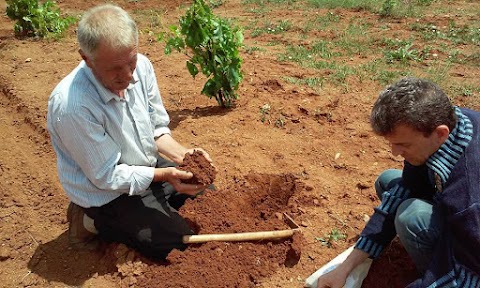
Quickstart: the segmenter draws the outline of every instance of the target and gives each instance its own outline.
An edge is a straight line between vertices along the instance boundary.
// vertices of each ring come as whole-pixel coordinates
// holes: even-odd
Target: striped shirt
[[[47,125],[53,147],[57,156],[57,165],[60,182],[71,201],[85,208],[102,206],[123,194],[138,195],[145,193],[153,179],[155,165],[159,156],[154,137],[170,132],[168,126],[170,119],[163,105],[152,64],[145,56],[139,54],[132,81],[125,91],[125,97],[121,98],[105,88],[95,77],[90,69],[83,61],[54,88],[48,102]]]

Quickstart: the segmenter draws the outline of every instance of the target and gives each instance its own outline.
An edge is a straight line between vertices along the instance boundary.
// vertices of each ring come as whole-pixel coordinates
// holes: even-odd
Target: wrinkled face
[[[400,124],[394,130],[391,134],[384,136],[384,138],[390,142],[393,156],[402,156],[406,161],[415,166],[423,165],[431,155],[435,153],[448,137],[449,131],[445,125],[438,126],[430,135],[426,136],[422,133],[408,126]]]
[[[137,57],[137,47],[135,46],[130,48],[116,49],[110,47],[102,42],[101,42],[94,54],[93,59],[87,57],[81,52],[82,57],[86,62],[87,66],[91,69],[97,80],[105,86],[109,90],[116,94],[126,89],[133,78],[133,73],[136,67]]]

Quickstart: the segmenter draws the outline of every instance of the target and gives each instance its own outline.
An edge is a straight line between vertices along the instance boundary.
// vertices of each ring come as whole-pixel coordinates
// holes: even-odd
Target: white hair
[[[110,4],[105,4],[90,9],[83,15],[78,25],[77,32],[77,38],[81,50],[89,57],[93,59],[96,50],[101,40],[111,48],[130,48],[138,45],[138,31],[135,23],[125,10],[117,6]]]

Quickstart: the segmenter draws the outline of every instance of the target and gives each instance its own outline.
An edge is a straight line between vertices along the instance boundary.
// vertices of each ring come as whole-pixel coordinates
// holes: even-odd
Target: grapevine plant
[[[7,6],[6,13],[9,18],[15,21],[14,27],[15,35],[20,36],[49,37],[58,38],[67,28],[77,20],[73,17],[68,17],[64,18],[60,16],[60,12],[55,3],[49,0],[45,1],[42,5],[38,0],[6,0]]]
[[[195,0],[184,16],[182,16],[179,22],[179,27],[173,25],[170,29],[170,35],[166,41],[165,52],[168,56],[173,49],[179,52],[185,52],[189,58],[186,63],[187,69],[194,78],[201,71],[208,79],[205,84],[201,93],[211,98],[215,97],[219,105],[223,107],[230,107],[238,97],[237,91],[243,76],[240,69],[242,60],[239,56],[239,50],[243,41],[243,35],[240,29],[236,26],[230,24],[230,22],[222,18],[215,16],[203,0]],[[191,51],[192,55],[187,54]]]

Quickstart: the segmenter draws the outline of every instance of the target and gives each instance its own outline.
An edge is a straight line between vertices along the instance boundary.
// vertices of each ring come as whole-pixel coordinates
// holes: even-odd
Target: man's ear
[[[448,138],[449,136],[450,130],[447,125],[440,125],[435,128],[434,132],[437,138],[439,143],[438,144],[440,145],[444,143]]]
[[[78,51],[81,56],[81,58],[85,61],[87,66],[90,68],[91,68],[92,62],[90,58],[80,49]]]

